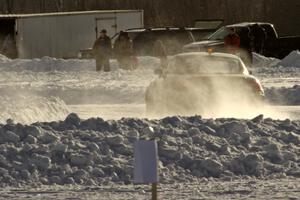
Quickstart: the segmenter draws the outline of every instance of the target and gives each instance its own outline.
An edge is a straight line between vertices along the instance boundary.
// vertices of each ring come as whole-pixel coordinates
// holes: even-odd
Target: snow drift
[[[295,68],[299,68],[300,66],[300,51],[298,50],[294,50],[296,51],[292,51],[291,53],[281,60],[274,58],[270,57],[266,57],[262,55],[258,54],[254,52],[252,55],[253,55],[253,67],[276,67]]]
[[[22,71],[26,70],[36,72],[62,71],[64,72],[71,71],[95,71],[95,61],[92,59],[63,59],[57,58],[47,57],[32,59],[10,59],[0,54],[0,70],[7,71]],[[139,67],[144,68],[152,68],[158,66],[158,59],[151,57],[141,57],[137,60],[139,60]],[[112,59],[110,63],[112,71],[117,71],[118,65],[116,60]]]
[[[16,122],[25,123],[27,124],[39,121],[46,121],[59,120],[64,118],[64,116],[70,112],[67,106],[63,101],[56,97],[45,98],[29,94],[20,95],[22,94],[6,95],[2,93],[0,97],[0,122],[3,123],[8,119],[10,119]]]
[[[37,123],[30,125],[14,124],[10,123],[0,126],[0,186],[14,185],[55,184],[63,185],[76,183],[82,185],[108,184],[110,182],[128,184],[132,182],[133,162],[133,143],[140,139],[154,139],[158,141],[160,183],[188,182],[188,180],[198,180],[203,177],[212,177],[229,179],[238,176],[245,176],[260,177],[266,179],[274,177],[299,177],[300,173],[299,161],[300,125],[298,121],[266,119],[261,115],[251,120],[227,119],[203,119],[199,116],[187,117],[169,117],[159,120],[148,120],[124,118],[118,121],[105,121],[100,118],[91,118],[83,121],[75,114],[70,114],[64,121],[43,123]]]
[[[266,57],[257,53],[253,52],[252,55],[253,68],[254,67],[273,67],[277,65],[280,61],[279,59],[274,58]]]
[[[300,51],[296,50],[298,51],[293,51],[278,63],[278,65],[286,67],[294,67],[299,68],[300,66]]]

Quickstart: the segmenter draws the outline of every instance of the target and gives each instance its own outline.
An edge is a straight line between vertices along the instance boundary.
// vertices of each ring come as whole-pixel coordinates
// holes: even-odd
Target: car
[[[159,40],[163,43],[166,48],[166,53],[169,55],[173,55],[178,53],[182,51],[182,47],[185,45],[196,41],[205,38],[216,30],[216,28],[184,27],[157,27],[153,28],[134,28],[125,30],[124,32],[128,33],[129,36],[133,43],[133,50],[136,56],[156,56],[154,51],[154,47],[155,43]],[[77,57],[82,58],[92,58],[92,49],[90,48],[88,49],[81,49]],[[113,44],[118,37],[120,33],[116,33],[111,39]]]
[[[182,51],[182,47],[187,44],[196,41],[195,37],[196,38],[202,38],[206,37],[215,31],[216,29],[197,28],[177,27],[155,27],[157,28],[128,29],[126,31],[133,42],[133,49],[136,55],[141,56],[155,56],[154,49],[154,45],[158,40],[162,41],[165,46],[168,55],[173,55],[178,53]],[[112,38],[114,39],[117,38],[118,34]]]
[[[146,108],[148,115],[187,115],[200,114],[210,109],[220,109],[227,106],[227,103],[241,102],[253,105],[263,102],[264,92],[259,80],[250,73],[243,62],[238,56],[224,53],[202,52],[187,52],[175,55],[171,58],[167,67],[165,70],[157,70],[159,77],[156,79],[147,87],[145,95]]]

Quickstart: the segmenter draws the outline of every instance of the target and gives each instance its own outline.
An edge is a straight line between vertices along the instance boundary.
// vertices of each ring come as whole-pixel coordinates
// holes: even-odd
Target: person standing
[[[134,69],[133,64],[133,49],[132,42],[127,32],[125,32],[121,31],[118,38],[116,40],[114,44],[114,52],[119,64],[120,68],[127,70],[131,70]]]
[[[233,27],[228,29],[229,33],[224,39],[225,46],[227,49],[228,53],[235,54],[239,53],[240,43],[240,38],[238,34],[236,32],[235,27],[234,29]]]
[[[263,55],[265,46],[265,41],[267,37],[267,36],[266,32],[264,28],[257,24],[254,24],[252,27],[253,34],[254,38],[253,42],[254,50],[255,52]]]
[[[111,56],[112,47],[111,43],[111,39],[107,36],[107,32],[104,28],[103,30],[101,30],[99,38],[96,39],[93,46],[93,52],[96,62],[96,71],[101,71],[103,68],[104,72],[108,72],[110,71],[110,67],[109,60]]]

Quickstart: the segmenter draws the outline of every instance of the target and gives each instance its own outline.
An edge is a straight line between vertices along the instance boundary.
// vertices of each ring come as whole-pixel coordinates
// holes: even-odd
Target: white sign
[[[154,141],[139,141],[135,142],[134,147],[134,183],[139,184],[143,184],[158,183],[158,158],[157,145],[156,141],[152,140]]]

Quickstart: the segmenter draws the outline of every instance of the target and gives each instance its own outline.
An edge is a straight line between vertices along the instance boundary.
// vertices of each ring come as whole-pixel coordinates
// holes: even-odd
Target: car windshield
[[[195,30],[197,31],[191,31],[195,39],[195,41],[199,41],[208,39],[208,38],[211,34],[212,31],[206,30],[208,31],[201,31]]]
[[[140,33],[138,32],[130,32],[129,30],[128,35],[131,40],[132,40]],[[113,41],[117,39],[118,38],[120,33],[119,32],[117,33],[113,36],[111,38]]]
[[[216,31],[216,32],[212,34],[207,38],[210,40],[223,40],[229,33],[227,28],[226,27],[222,27]]]
[[[175,56],[170,62],[168,66],[167,73],[170,74],[239,74],[243,73],[243,69],[242,69],[240,61],[237,59],[224,57],[220,57],[211,55],[203,56],[197,56],[191,55],[193,56]]]

